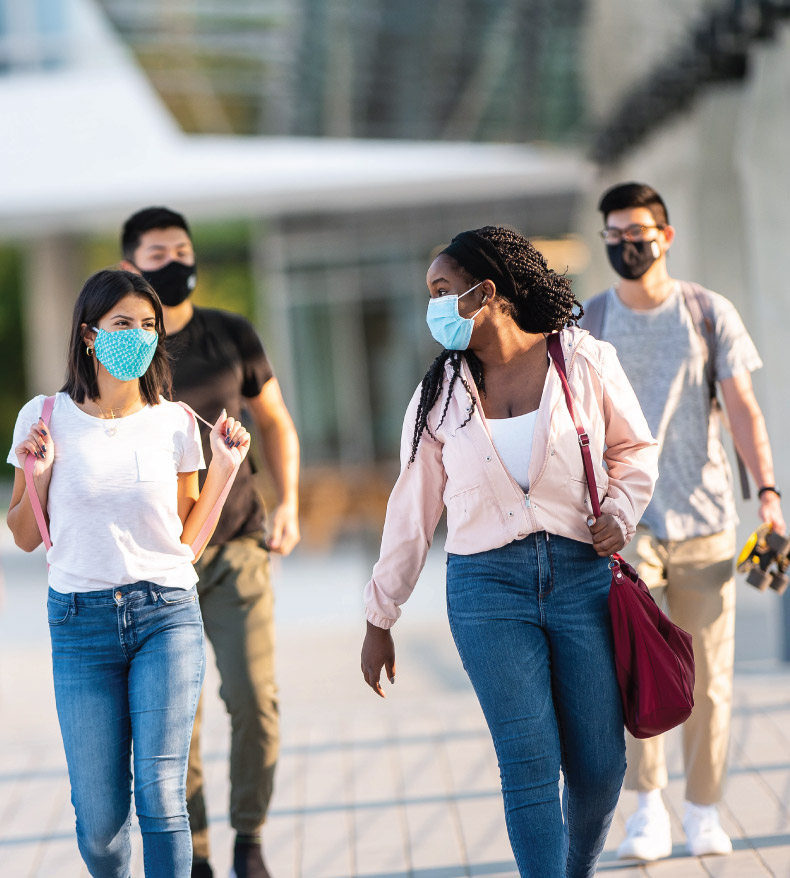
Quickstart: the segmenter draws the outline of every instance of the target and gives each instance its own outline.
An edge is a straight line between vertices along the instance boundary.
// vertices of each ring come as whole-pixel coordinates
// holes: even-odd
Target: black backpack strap
[[[587,331],[594,337],[600,339],[602,335],[606,309],[608,290],[590,298],[583,303],[584,313],[579,322],[579,326]]]
[[[716,385],[716,348],[715,317],[710,296],[707,290],[699,284],[685,281],[679,281],[685,304],[691,316],[697,334],[704,346],[706,355],[705,374],[712,406],[717,408],[727,429],[731,432],[726,412],[718,399]],[[746,467],[736,447],[735,452],[743,500],[751,499],[751,490]]]

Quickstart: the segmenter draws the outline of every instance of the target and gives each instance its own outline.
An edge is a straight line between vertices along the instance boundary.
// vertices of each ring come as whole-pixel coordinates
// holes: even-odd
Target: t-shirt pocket
[[[172,453],[168,451],[160,449],[146,448],[135,450],[138,475],[138,480],[142,482],[158,482],[174,480],[176,475],[175,466]]]

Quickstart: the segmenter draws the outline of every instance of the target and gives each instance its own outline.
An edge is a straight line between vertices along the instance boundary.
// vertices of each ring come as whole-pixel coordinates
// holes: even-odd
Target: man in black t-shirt
[[[259,430],[263,451],[280,501],[270,516],[268,539],[264,542],[264,512],[254,485],[250,456],[243,461],[213,537],[196,567],[200,578],[198,589],[205,629],[215,651],[221,682],[220,693],[231,717],[230,777],[231,781],[230,824],[235,829],[234,870],[236,878],[269,878],[262,854],[261,830],[270,800],[279,744],[278,704],[274,670],[274,622],[268,551],[287,555],[299,541],[298,496],[299,445],[296,432],[260,340],[246,319],[225,311],[195,307],[189,299],[198,279],[190,231],[183,216],[160,206],[138,211],[125,223],[122,235],[123,268],[141,273],[162,299],[168,351],[173,358],[173,398],[185,402],[212,424],[223,410],[238,420],[245,408]],[[199,744],[201,711],[199,706],[192,738],[186,791],[193,845],[192,878],[212,878]],[[208,427],[202,429],[205,456],[210,456]]]

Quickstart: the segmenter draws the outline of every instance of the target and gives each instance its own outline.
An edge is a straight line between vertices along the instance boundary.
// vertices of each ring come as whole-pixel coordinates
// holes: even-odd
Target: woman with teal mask
[[[185,795],[188,748],[206,661],[193,565],[210,539],[225,493],[249,447],[249,435],[240,423],[223,415],[211,429],[212,458],[201,490],[197,471],[205,467],[195,416],[169,399],[170,379],[161,303],[145,279],[129,272],[104,270],[89,278],[75,303],[65,385],[52,402],[39,395],[21,409],[8,462],[17,467],[7,522],[19,547],[30,552],[45,539],[49,569],[48,609],[56,703],[71,784],[79,850],[93,878],[129,878],[132,785],[142,838],[146,878],[186,878],[191,874],[192,854]]]
[[[593,878],[620,791],[625,768],[623,720],[614,662],[607,598],[611,578],[607,559],[630,539],[652,493],[656,475],[656,446],[612,346],[600,343],[575,325],[580,309],[567,278],[555,273],[526,238],[507,227],[487,227],[459,234],[428,268],[427,327],[443,348],[414,393],[404,421],[401,448],[401,472],[388,502],[380,556],[365,590],[367,628],[360,665],[366,683],[382,698],[381,670],[395,683],[395,649],[391,630],[418,579],[443,509],[447,511],[447,610],[452,634],[489,726],[499,761],[507,829],[521,878]],[[596,520],[591,514],[579,441],[550,352],[563,359],[577,411],[588,435],[602,514]]]

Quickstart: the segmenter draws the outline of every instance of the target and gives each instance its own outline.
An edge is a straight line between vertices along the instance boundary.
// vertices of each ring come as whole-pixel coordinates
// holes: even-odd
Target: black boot
[[[263,860],[261,842],[236,841],[234,846],[233,877],[238,878],[271,878]]]
[[[191,873],[191,878],[214,878],[214,874],[210,864],[206,861],[193,861]]]

